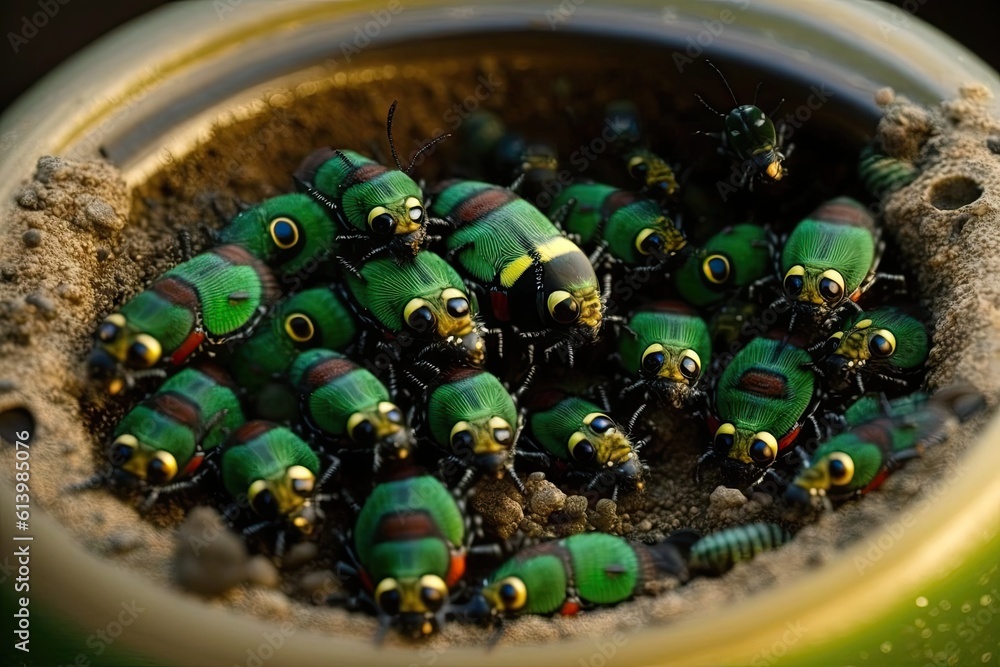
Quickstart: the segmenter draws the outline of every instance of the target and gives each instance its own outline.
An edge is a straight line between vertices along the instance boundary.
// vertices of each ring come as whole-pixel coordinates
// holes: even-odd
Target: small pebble
[[[22,240],[25,246],[29,248],[34,248],[40,246],[43,240],[43,233],[37,229],[28,229],[22,236]]]
[[[340,590],[340,584],[333,572],[329,570],[318,570],[307,573],[300,578],[297,584],[297,589],[300,595],[308,596],[314,604],[324,604],[328,596]]]
[[[56,306],[53,301],[39,292],[35,292],[25,297],[25,302],[35,307],[42,312],[47,315],[53,314],[56,310]]]
[[[124,221],[119,217],[111,206],[101,199],[95,197],[88,203],[84,209],[84,215],[89,222],[102,233],[105,234],[121,230],[124,226]]]
[[[103,262],[107,260],[110,256],[110,250],[104,247],[102,247],[97,250],[96,257],[99,262]]]
[[[286,551],[282,560],[282,567],[285,569],[294,569],[313,561],[318,556],[319,550],[318,546],[315,542],[309,541],[302,541],[293,545]]]
[[[640,532],[649,532],[652,528],[652,523],[647,519],[643,519],[645,520],[640,521],[636,527],[636,530]]]
[[[37,190],[31,184],[21,190],[17,196],[17,202],[21,207],[32,210],[38,210],[43,208],[42,204],[38,196]]]
[[[710,507],[715,511],[737,508],[742,506],[747,503],[747,499],[740,490],[719,485],[712,493],[710,497]]]
[[[270,560],[263,556],[258,555],[250,559],[246,566],[244,573],[246,580],[257,585],[270,588],[279,588],[281,581],[280,574],[278,570]]]
[[[128,553],[142,546],[143,541],[140,536],[132,532],[122,531],[109,535],[106,541],[106,547],[108,552],[119,554]]]

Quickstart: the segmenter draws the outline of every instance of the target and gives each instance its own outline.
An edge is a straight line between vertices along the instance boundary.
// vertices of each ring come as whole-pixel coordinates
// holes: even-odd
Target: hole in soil
[[[929,193],[931,204],[939,210],[954,210],[978,200],[983,195],[983,190],[979,183],[972,179],[965,176],[953,176],[935,182],[931,187]]]
[[[35,429],[35,420],[31,412],[25,408],[18,407],[6,410],[0,414],[0,438],[4,443],[11,444],[18,440],[23,442],[30,441],[32,435]],[[25,431],[29,434],[27,438],[23,437]]]

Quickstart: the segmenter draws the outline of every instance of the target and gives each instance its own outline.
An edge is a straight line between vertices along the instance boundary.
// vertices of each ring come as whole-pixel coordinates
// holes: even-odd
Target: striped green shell
[[[827,202],[796,225],[786,242],[781,254],[781,267],[783,276],[792,266],[801,265],[819,274],[829,269],[837,270],[844,278],[846,296],[857,289],[870,271],[875,261],[874,221],[866,209],[857,201],[844,196]]]
[[[487,372],[470,370],[457,373],[457,377],[446,381],[432,391],[427,408],[427,417],[432,435],[439,445],[449,448],[452,427],[460,421],[488,420],[491,416],[499,416],[513,427],[517,422],[517,410],[510,394],[497,377]]]
[[[200,441],[202,449],[208,451],[221,444],[229,431],[241,425],[244,419],[239,400],[225,378],[216,373],[211,374],[195,368],[186,368],[167,380],[154,395],[142,402],[123,417],[113,432],[112,441],[122,434],[130,434],[148,449],[165,451],[173,455],[181,471],[192,458]],[[205,432],[205,426],[224,410],[226,415]]]
[[[875,419],[884,415],[882,400],[878,394],[865,394],[845,410],[843,417],[848,426],[856,426]],[[889,401],[889,416],[900,417],[912,413],[922,408],[928,400],[928,395],[923,392],[917,392]]]
[[[257,390],[269,380],[285,373],[301,351],[318,347],[333,350],[344,350],[354,342],[358,334],[358,326],[351,312],[335,292],[326,287],[318,287],[303,291],[278,303],[267,319],[252,336],[235,350],[229,362],[228,366],[237,382],[247,390]],[[286,320],[293,315],[305,316],[312,323],[314,334],[309,340],[298,342],[292,339],[286,328]]]
[[[528,427],[533,438],[547,450],[563,459],[569,459],[568,440],[574,432],[583,428],[585,416],[592,413],[605,413],[603,409],[591,402],[575,396],[568,396],[548,409],[532,412],[528,419]]]
[[[773,269],[765,229],[752,224],[738,224],[723,230],[709,239],[701,249],[689,256],[675,274],[674,283],[681,297],[689,304],[699,307],[707,306],[721,301],[727,294],[746,286],[767,275]],[[730,273],[727,279],[720,284],[712,283],[705,274],[704,263],[713,255],[722,255],[728,260]]]
[[[270,198],[240,213],[225,227],[219,232],[220,242],[241,245],[281,274],[294,274],[307,270],[312,271],[335,250],[336,225],[322,206],[306,194],[294,193]],[[279,247],[271,231],[272,222],[283,219],[294,225],[297,232],[294,244],[286,248]]]
[[[706,322],[697,315],[667,306],[652,306],[639,311],[632,315],[628,322],[628,327],[632,331],[625,330],[621,335],[618,348],[621,362],[630,375],[636,376],[640,373],[643,352],[652,344],[659,343],[667,350],[672,351],[678,354],[687,349],[693,349],[701,359],[703,366],[709,363],[711,352],[711,341]]]
[[[850,493],[868,486],[876,477],[886,463],[895,443],[892,431],[870,423],[854,430],[837,435],[823,443],[811,457],[812,465],[825,465],[824,459],[836,452],[846,453],[854,462],[854,473],[847,485],[833,487],[833,496],[842,493]],[[915,443],[909,438],[900,438],[900,445],[906,444],[911,447]],[[906,449],[907,445],[899,448]]]
[[[805,412],[812,399],[815,386],[815,376],[804,365],[812,362],[808,353],[792,344],[761,337],[753,340],[737,354],[724,370],[716,388],[716,410],[720,421],[733,423],[736,428],[752,432],[766,431],[778,438],[790,431]]]
[[[322,164],[314,176],[313,185],[319,191],[335,199],[339,199],[346,222],[359,231],[368,231],[367,216],[372,208],[396,203],[411,196],[422,201],[423,195],[417,183],[402,171],[389,169],[354,151],[342,150],[350,165],[336,155]]]
[[[691,547],[689,566],[691,570],[711,574],[721,574],[730,569],[737,563],[751,559],[759,553],[775,549],[790,541],[791,537],[787,530],[776,524],[764,523],[757,523],[726,529],[703,537]]]
[[[438,255],[427,251],[419,252],[411,261],[400,264],[390,258],[372,260],[360,268],[362,279],[348,273],[346,283],[352,296],[360,306],[370,311],[381,324],[391,332],[398,333],[404,330],[403,314],[406,304],[413,298],[423,298],[434,306],[437,313],[445,310],[441,295],[446,288],[455,288],[467,295],[467,290],[463,281],[456,271]],[[470,307],[475,317],[476,302],[470,297]]]
[[[436,574],[444,579],[448,569],[451,551],[465,544],[465,524],[464,519],[451,493],[436,479],[428,475],[419,475],[377,485],[361,509],[354,529],[354,548],[360,562],[375,582],[387,577],[413,577],[425,574]],[[427,517],[432,531],[414,535],[405,531],[394,532],[393,527],[409,516]]]
[[[566,602],[569,577],[566,566],[567,555],[565,549],[557,543],[546,543],[525,550],[501,566],[490,578],[490,583],[494,584],[510,576],[516,577],[524,583],[527,591],[527,601],[519,613],[538,614],[547,614],[555,612]]]
[[[580,236],[582,242],[587,243],[598,240],[596,237],[604,217],[602,208],[605,201],[608,197],[617,191],[616,187],[597,183],[588,184],[573,184],[560,191],[553,200],[549,212],[555,212],[573,200],[577,201],[563,223],[566,231]]]
[[[861,153],[858,168],[858,174],[869,193],[876,197],[882,197],[911,183],[919,175],[919,170],[910,162],[901,160],[878,153],[869,145]]]
[[[251,484],[257,480],[277,480],[283,477],[289,467],[297,465],[305,467],[315,476],[319,476],[320,461],[316,455],[304,441],[287,428],[275,427],[262,432],[257,432],[245,440],[232,438],[223,452],[221,464],[223,483],[228,493],[235,498],[246,493]]]
[[[303,410],[311,419],[314,425],[325,433],[334,436],[346,435],[347,422],[353,413],[377,409],[378,402],[390,400],[388,389],[378,378],[343,355],[327,349],[314,349],[302,353],[293,363],[289,373],[291,383],[302,397]]]

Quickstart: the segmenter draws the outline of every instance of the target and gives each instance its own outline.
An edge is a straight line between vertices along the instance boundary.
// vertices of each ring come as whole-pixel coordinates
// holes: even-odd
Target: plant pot
[[[872,99],[883,85],[927,105],[954,96],[959,85],[976,80],[1000,91],[1000,78],[967,51],[909,14],[877,4],[843,1],[836,6],[775,0],[739,4],[675,2],[669,12],[650,2],[518,3],[454,6],[442,2],[386,3],[245,3],[224,1],[169,6],[149,14],[89,47],[26,94],[2,119],[5,159],[0,171],[0,196],[9,203],[43,154],[96,160],[100,148],[138,193],[167,166],[209,139],[211,127],[259,114],[261,93],[279,84],[303,91],[342,62],[372,47],[372,51],[414,43],[447,58],[448,36],[531,33],[556,39],[625,40],[682,55],[664,68],[685,67],[684,58],[739,58],[747,67],[800,83],[823,79],[837,85],[839,112],[873,120],[879,112]],[[105,562],[67,534],[43,509],[31,507],[31,653],[14,655],[30,664],[208,664],[366,664],[505,665],[510,664],[633,665],[842,664],[889,656],[903,663],[900,647],[913,640],[914,616],[937,609],[930,623],[946,662],[964,642],[961,624],[976,623],[975,638],[1000,635],[995,555],[1000,552],[1000,419],[994,418],[966,453],[964,470],[913,518],[883,528],[843,551],[838,559],[731,606],[694,614],[680,621],[597,637],[529,646],[506,646],[489,654],[478,648],[374,648],[369,640],[262,622],[210,605]],[[58,456],[46,441],[44,415],[37,415],[31,457]],[[127,627],[110,633],[124,606],[134,601],[142,610]],[[0,497],[13,498],[12,480],[6,474],[0,483]],[[4,512],[4,544],[17,532]],[[978,607],[964,612],[961,600],[973,600]],[[103,629],[113,641],[91,634]]]

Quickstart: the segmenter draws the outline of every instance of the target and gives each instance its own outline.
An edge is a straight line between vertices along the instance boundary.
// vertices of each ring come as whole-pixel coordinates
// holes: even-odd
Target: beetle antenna
[[[409,164],[406,169],[402,170],[406,173],[409,174],[415,163],[417,158],[423,153],[438,143],[452,136],[450,132],[431,139],[427,144],[426,144],[414,153]]]
[[[696,93],[695,96],[699,101],[703,105],[708,109],[714,113],[719,116],[724,117],[725,115],[717,110],[706,102],[700,95]]]
[[[719,74],[720,77],[723,81],[727,89],[730,93],[734,103],[736,107],[741,106],[740,105],[731,87],[726,78],[720,70],[710,61],[706,59],[706,63]]]
[[[755,91],[753,99],[753,105],[756,106],[757,104],[757,100],[759,92],[760,89],[763,82],[764,81],[759,81],[755,89]]]
[[[395,147],[392,134],[392,121],[397,104],[397,100],[394,100],[389,109],[387,117],[387,130],[388,140],[393,159],[399,170],[403,171],[404,169],[400,161]]]
[[[785,98],[782,98],[771,112],[770,112],[769,116],[774,116],[785,100]]]

